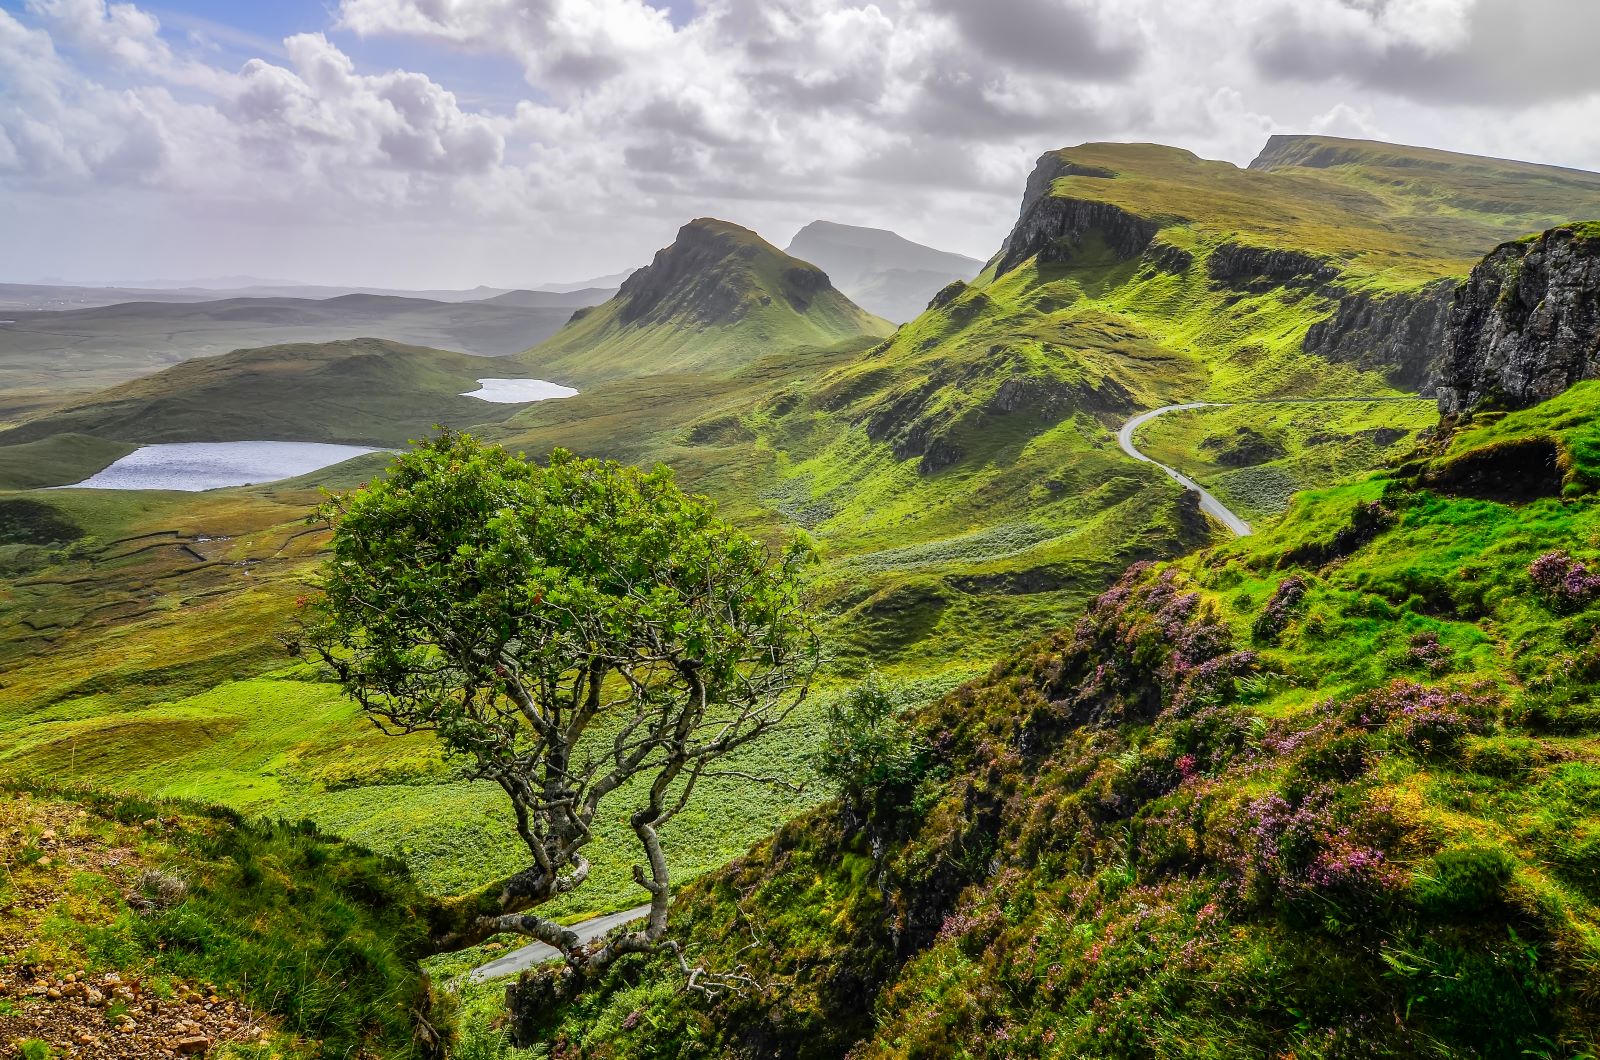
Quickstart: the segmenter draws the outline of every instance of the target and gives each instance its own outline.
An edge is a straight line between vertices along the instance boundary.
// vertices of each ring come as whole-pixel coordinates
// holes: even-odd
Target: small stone
[[[210,1047],[212,1040],[202,1035],[195,1035],[178,1038],[169,1045],[174,1051],[181,1055],[197,1055],[205,1053]]]
[[[63,996],[61,990],[55,987],[49,987],[46,991],[46,998],[52,1000],[60,1000]]]

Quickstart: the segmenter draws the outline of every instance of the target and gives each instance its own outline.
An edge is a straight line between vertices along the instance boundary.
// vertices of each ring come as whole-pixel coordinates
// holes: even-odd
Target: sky
[[[1275,131],[1354,136],[1600,170],[1600,0],[681,0],[0,0],[0,281],[147,282],[242,276],[313,283],[418,288],[512,287],[581,279],[644,264],[689,218],[712,215],[752,227],[779,246],[813,218],[888,228],[919,241],[986,259],[1014,221],[1025,178],[1040,153],[1090,140],[1161,142],[1245,165]]]

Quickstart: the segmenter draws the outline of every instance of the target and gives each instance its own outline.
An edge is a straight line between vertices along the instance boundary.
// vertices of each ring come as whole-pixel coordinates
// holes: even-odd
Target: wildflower
[[[1530,578],[1543,597],[1553,606],[1570,609],[1586,605],[1600,595],[1600,575],[1590,571],[1586,564],[1561,549],[1540,555],[1529,567]]]

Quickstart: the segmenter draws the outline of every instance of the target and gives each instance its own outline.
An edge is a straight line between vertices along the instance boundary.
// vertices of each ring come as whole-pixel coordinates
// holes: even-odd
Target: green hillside
[[[831,346],[860,337],[886,335],[893,326],[857,307],[835,289],[820,269],[785,254],[746,228],[703,217],[683,226],[672,245],[658,252],[651,264],[630,276],[611,300],[591,309],[579,310],[565,329],[517,358],[536,373],[560,381],[584,383],[621,376],[735,368],[762,354],[782,349]]]
[[[69,434],[134,443],[253,440],[312,441],[395,446],[421,434],[435,423],[462,425],[503,419],[515,409],[460,395],[478,388],[477,378],[507,376],[508,363],[500,360],[400,344],[382,339],[354,339],[334,342],[272,346],[190,361],[147,377],[104,390],[0,434],[0,468],[8,446]]]
[[[1600,1039],[1592,985],[1600,953],[1600,674],[1593,640],[1600,613],[1594,542],[1600,539],[1600,384],[1586,383],[1542,407],[1468,426],[1399,468],[1304,496],[1266,531],[1165,566],[1135,565],[1073,624],[1005,660],[983,678],[905,719],[898,750],[840,804],[820,807],[680,899],[681,937],[700,962],[742,966],[760,987],[704,1004],[643,967],[618,968],[603,993],[543,1024],[533,1012],[522,1034],[591,1057],[673,1057],[692,1040],[707,1055],[740,1055],[758,1041],[763,1055],[822,1057],[1591,1055]],[[1523,447],[1558,450],[1563,473],[1529,483],[1513,465]],[[1489,462],[1502,472],[1490,479],[1463,471]]]
[[[1520,232],[1536,209],[1599,207],[1600,178],[1568,173],[1507,215],[1479,200],[1471,217],[1439,208],[1500,173],[1507,203],[1527,185],[1521,166],[1459,156],[1450,165],[1410,166],[1404,186],[1393,184],[1407,150],[1380,145],[1349,146],[1337,168],[1244,169],[1151,145],[1084,145],[1041,158],[1008,242],[974,282],[949,286],[923,315],[865,354],[812,357],[787,378],[780,362],[730,377],[697,399],[694,372],[610,381],[569,402],[524,410],[496,436],[534,452],[560,443],[626,460],[666,459],[758,520],[800,523],[822,543],[833,563],[819,586],[838,614],[842,653],[890,666],[968,667],[1064,617],[1131,560],[1183,552],[1209,535],[1166,478],[1117,451],[1113,432],[1132,412],[1170,402],[1251,398],[1391,397],[1422,381],[1415,362],[1431,357],[1412,310],[1446,304],[1454,280],[1507,232]],[[1315,426],[1320,407],[1301,408],[1285,453],[1238,468],[1223,490],[1252,514],[1280,512],[1290,493],[1381,462],[1436,419],[1428,404],[1337,405],[1333,436]],[[1281,436],[1287,410],[1264,405],[1228,410],[1228,423]],[[1196,450],[1195,469],[1211,473],[1210,453]],[[1388,190],[1354,190],[1352,181]]]
[[[0,1038],[11,1057],[212,1055],[236,1060],[371,1055],[419,1060],[434,1054],[423,1043],[441,1018],[428,982],[416,965],[425,900],[401,866],[301,824],[252,822],[212,807],[83,791],[34,790],[10,785],[0,793],[0,962],[7,974],[0,1003]]]
[[[1375,142],[1299,136],[1274,138],[1247,170],[1160,145],[1088,144],[1044,156],[1055,163],[1052,191],[1057,196],[1111,204],[1166,229],[1185,228],[1204,238],[1248,237],[1251,244],[1297,250],[1326,259],[1365,282],[1397,287],[1443,276],[1461,276],[1497,243],[1574,218],[1600,214],[1600,175]]]
[[[1039,928],[1075,976],[1094,942],[1120,959],[1138,902],[1155,909],[1182,881],[1143,873],[1145,754],[1210,754],[1182,719],[1023,728],[1064,686],[1048,673],[1071,639],[1018,656],[1019,647],[1071,622],[1132,563],[1176,558],[1222,537],[1172,481],[1117,450],[1116,428],[1138,410],[1193,399],[1399,397],[1425,383],[1426,336],[1457,277],[1506,232],[1521,234],[1535,211],[1587,212],[1583,175],[1531,178],[1486,159],[1414,165],[1405,149],[1359,144],[1333,156],[1284,152],[1249,171],[1146,145],[1087,145],[1044,157],[1007,242],[973,283],[949,286],[925,314],[891,334],[807,270],[734,225],[695,221],[616,297],[534,350],[500,362],[374,340],[241,351],[126,384],[0,437],[0,630],[0,763],[9,773],[216,801],[257,815],[298,817],[406,860],[426,889],[458,893],[514,865],[516,839],[496,788],[464,777],[424,733],[393,742],[374,733],[316,670],[288,664],[279,640],[326,539],[302,521],[322,484],[350,487],[382,467],[382,454],[288,483],[194,496],[34,491],[146,441],[282,438],[396,445],[443,420],[537,457],[557,445],[641,464],[664,463],[758,534],[805,528],[824,556],[814,583],[832,661],[817,708],[874,666],[906,702],[920,704],[1007,657],[995,675],[918,716],[940,757],[921,763],[929,785],[867,815],[887,829],[867,836],[821,810],[684,903],[694,923],[729,923],[729,887],[742,888],[793,962],[762,967],[791,1013],[769,1032],[831,1058],[870,1029],[862,1000],[889,988],[912,1022],[892,1031],[908,1055],[947,1033],[981,1056],[972,1022],[1094,1051],[1059,1025],[1038,1029],[994,998],[1026,995],[1018,938]],[[1255,645],[1260,669],[1213,705],[1256,712],[1240,723],[1255,746],[1304,707],[1428,668],[1434,627],[1465,675],[1488,673],[1526,639],[1554,653],[1522,605],[1457,624],[1453,593],[1503,577],[1559,535],[1587,542],[1587,494],[1516,509],[1373,479],[1297,503],[1275,522],[1292,489],[1325,487],[1407,454],[1436,422],[1426,402],[1247,406],[1155,421],[1140,438],[1154,456],[1190,470],[1262,524],[1263,534],[1175,567],[1245,644],[1284,567],[1339,587],[1310,629],[1328,641]],[[1403,979],[1354,927],[1347,956],[1270,902],[1242,912],[1218,900],[1226,915],[1200,943],[1235,963],[1202,970],[1231,1004],[1273,974],[1329,962],[1331,980],[1367,983],[1366,1001],[1404,1008]],[[678,879],[713,870],[819,799],[725,780],[706,787],[673,846]],[[637,1007],[670,1028],[661,1042],[746,1032],[756,1011],[729,1004],[709,1017],[644,980],[579,1012],[568,1026],[619,1055],[666,1055],[615,1029]],[[1227,1021],[1209,1008],[1171,1039],[1196,1050],[1286,1050],[1356,1004],[1339,992],[1323,1007],[1297,994]],[[1459,824],[1515,817],[1474,777],[1446,798],[1433,763],[1394,744],[1371,752],[1423,809]],[[1163,787],[1148,813],[1237,814],[1241,800],[1292,789],[1269,765],[1217,759],[1215,800],[1194,808]],[[579,384],[576,398],[501,407],[456,396],[480,377],[525,374]],[[622,859],[597,858],[590,884],[553,911],[564,917],[631,905],[639,894]],[[1322,567],[1351,541],[1350,505],[1387,491],[1406,499],[1381,546]],[[894,868],[913,935],[885,933],[870,850],[880,840],[906,852]],[[1151,702],[1175,688],[1154,644],[1106,703]],[[820,727],[814,714],[766,748],[758,765],[803,775]],[[1056,938],[1041,918],[1104,893],[1107,936]],[[1039,1007],[1065,1013],[1146,984],[1086,977]],[[1589,453],[1587,387],[1538,421]],[[1569,956],[1579,936],[1495,912],[1490,926]],[[1504,550],[1505,570],[1430,558],[1458,533],[1475,548]],[[1452,451],[1534,427],[1522,415],[1457,436]],[[1478,738],[1545,740],[1507,708]],[[1568,854],[1533,846],[1513,851],[1515,881]],[[1554,1001],[1525,1018],[1558,1041],[1572,1021]],[[693,945],[728,956],[750,941],[696,933]],[[1434,852],[1422,841],[1384,855],[1413,870]],[[1123,810],[1082,809],[1089,778],[1097,792]],[[1070,664],[1127,661],[1100,645]],[[1189,922],[1149,953],[1200,937]],[[895,948],[908,936],[931,944],[921,958]],[[994,926],[996,952],[962,918]],[[1425,1032],[1453,1042],[1470,1032],[1440,1024]],[[990,854],[1018,876],[987,877]],[[1213,872],[1203,849],[1183,871]],[[1407,582],[1403,555],[1430,578]],[[493,1010],[498,986],[471,1002]],[[1359,917],[1332,911],[1339,932]]]

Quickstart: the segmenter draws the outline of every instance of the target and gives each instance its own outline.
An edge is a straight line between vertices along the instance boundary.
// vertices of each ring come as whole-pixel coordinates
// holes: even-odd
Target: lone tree
[[[716,517],[710,501],[682,493],[665,467],[650,472],[555,451],[544,468],[462,434],[447,431],[399,456],[384,480],[325,502],[316,515],[335,531],[317,595],[305,604],[297,647],[330,665],[343,687],[387,733],[432,732],[508,795],[530,863],[514,875],[471,895],[440,903],[431,926],[435,952],[464,948],[502,931],[544,940],[566,957],[563,994],[623,954],[673,946],[666,936],[671,882],[661,832],[706,778],[736,776],[721,760],[782,724],[804,696],[818,660],[818,643],[796,587],[798,570],[811,553],[798,541],[779,556]],[[622,802],[643,857],[633,876],[651,900],[643,928],[581,947],[574,932],[530,910],[585,883],[598,813]]]

